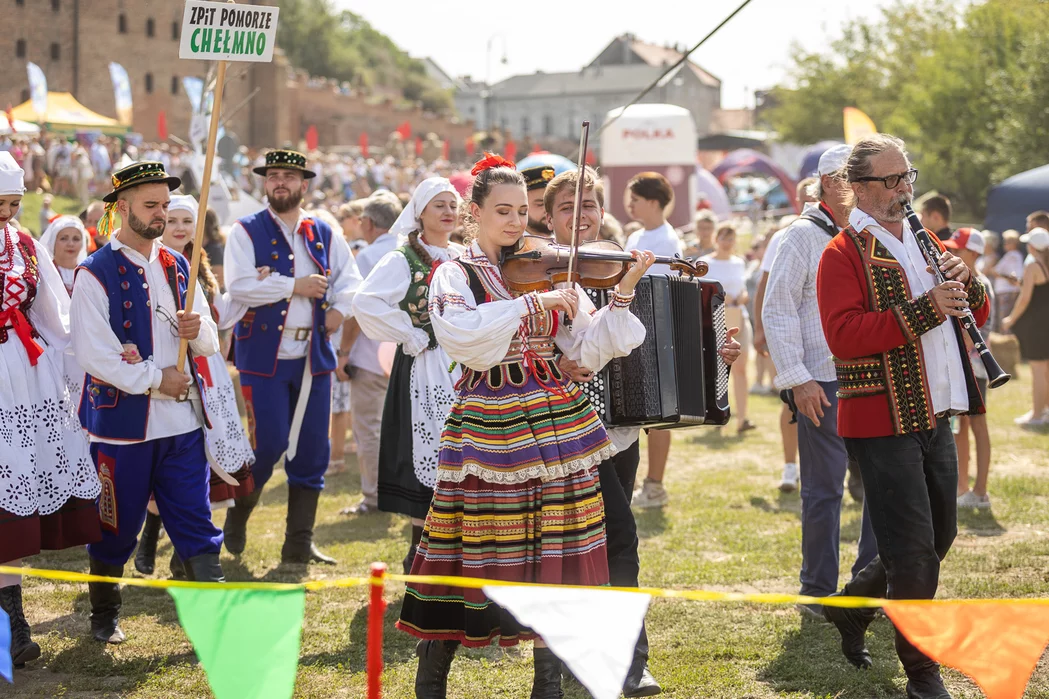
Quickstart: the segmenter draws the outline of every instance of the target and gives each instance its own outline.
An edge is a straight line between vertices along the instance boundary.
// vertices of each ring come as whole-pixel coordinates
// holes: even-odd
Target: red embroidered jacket
[[[831,240],[822,256],[817,275],[817,297],[823,329],[836,366],[838,382],[838,432],[842,437],[863,438],[890,436],[935,428],[937,424],[926,379],[927,370],[921,349],[921,336],[948,319],[925,293],[913,299],[902,267],[868,230],[857,232],[849,226]],[[960,323],[954,320],[969,397],[970,413],[984,412],[962,336]],[[979,325],[985,321],[990,311],[983,285],[972,275],[967,286],[969,305]],[[938,239],[931,235],[938,247],[944,248]]]

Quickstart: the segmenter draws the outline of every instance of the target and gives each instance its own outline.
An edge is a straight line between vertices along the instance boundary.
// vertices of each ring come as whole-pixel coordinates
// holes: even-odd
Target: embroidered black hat
[[[103,201],[108,204],[112,204],[116,202],[121,191],[144,184],[162,182],[168,184],[169,192],[181,187],[181,179],[166,173],[163,163],[151,161],[142,161],[127,166],[119,170],[112,175],[112,181],[113,191],[103,197]]]
[[[545,189],[550,180],[552,180],[556,174],[554,168],[546,165],[527,168],[520,171],[525,180],[528,191],[539,189]]]
[[[253,170],[257,175],[265,176],[270,168],[292,169],[302,171],[305,179],[310,179],[316,176],[316,173],[307,168],[306,156],[301,153],[287,149],[276,149],[268,152],[265,157],[265,165],[254,168]]]

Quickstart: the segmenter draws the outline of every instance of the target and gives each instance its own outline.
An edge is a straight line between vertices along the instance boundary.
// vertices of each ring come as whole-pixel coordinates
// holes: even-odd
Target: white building
[[[721,81],[689,60],[661,78],[662,73],[681,58],[682,54],[678,49],[645,43],[628,34],[617,37],[588,65],[577,71],[513,76],[490,87],[463,79],[455,98],[456,107],[463,118],[475,121],[479,129],[497,127],[512,134],[514,138],[577,140],[581,121],[588,118],[595,127],[601,125],[608,111],[629,103],[639,93],[658,79],[658,83],[640,102],[645,103],[664,103],[682,106],[691,112],[700,136],[709,134],[714,111],[720,108]]]

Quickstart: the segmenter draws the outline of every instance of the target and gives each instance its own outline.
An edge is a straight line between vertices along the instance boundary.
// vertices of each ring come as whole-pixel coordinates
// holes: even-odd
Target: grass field
[[[31,230],[35,237],[39,238],[43,232],[40,228],[40,210],[42,206],[42,195],[30,191],[23,198],[20,212],[17,218],[22,224]],[[52,209],[59,214],[65,214],[78,215],[81,210],[79,202],[72,198],[61,196],[54,196],[52,202]]]
[[[796,592],[800,562],[799,497],[777,492],[781,460],[777,426],[778,400],[751,396],[751,415],[761,428],[737,439],[731,427],[722,436],[707,428],[677,433],[666,483],[673,501],[665,510],[639,513],[643,585],[735,591]],[[656,601],[648,616],[653,672],[674,699],[854,698],[903,697],[904,677],[893,652],[891,624],[879,617],[868,640],[876,662],[871,672],[854,671],[840,656],[837,632],[828,625],[803,620],[792,607]],[[206,678],[178,622],[172,600],[162,591],[125,588],[123,622],[128,642],[107,648],[88,639],[88,600],[84,585],[57,585],[26,579],[26,609],[44,657],[16,675],[15,687],[0,684],[0,696],[182,698],[210,696]],[[993,393],[990,413],[994,451],[990,489],[993,511],[960,513],[960,533],[941,575],[940,597],[1049,597],[1049,435],[1019,430],[1011,420],[1029,408],[1029,374],[1023,366],[1019,379]],[[363,575],[372,561],[383,560],[396,567],[404,556],[408,525],[404,520],[383,514],[358,517],[339,516],[340,509],[356,501],[359,485],[354,475],[332,477],[322,500],[315,540],[341,562],[337,567],[283,568],[278,565],[287,490],[282,473],[276,474],[251,522],[247,550],[239,561],[223,553],[225,573],[230,580],[285,581]],[[296,691],[296,697],[363,697],[367,593],[363,588],[308,594]],[[452,667],[450,697],[527,697],[531,681],[530,647],[506,651],[494,647],[460,654]],[[413,697],[414,640],[392,627],[400,608],[401,590],[391,585],[386,627],[384,697],[399,699]],[[854,557],[860,508],[846,496],[841,559],[846,573]],[[32,565],[86,571],[86,555],[75,550],[37,556]],[[956,672],[947,671],[948,684],[957,697],[981,697],[974,685]],[[1049,674],[1044,659],[1027,692],[1030,697],[1049,697]],[[166,574],[170,543],[165,537],[158,554],[158,574]]]

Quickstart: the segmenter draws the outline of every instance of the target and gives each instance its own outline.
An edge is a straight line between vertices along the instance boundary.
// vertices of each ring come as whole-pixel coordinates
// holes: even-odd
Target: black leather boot
[[[651,674],[647,665],[649,648],[647,633],[643,623],[635,650],[633,660],[625,680],[623,690],[624,696],[628,698],[657,696],[662,693],[661,687]]]
[[[189,559],[185,563],[185,570],[189,580],[197,582],[209,582],[224,583],[225,581],[219,558],[219,554],[215,553],[197,555]]]
[[[411,544],[408,553],[403,561],[403,569],[405,575],[409,575],[413,564],[424,529],[424,527],[416,525],[412,525],[412,529]]]
[[[161,526],[161,520],[159,515],[147,512],[134,561],[134,565],[137,571],[144,575],[150,575],[154,572],[156,552]]]
[[[282,550],[282,563],[299,564],[306,564],[313,562],[335,565],[337,561],[319,551],[313,543],[313,531],[320,491],[296,486],[289,486],[285,541]]]
[[[171,578],[175,580],[185,580],[189,579],[188,572],[182,559],[178,556],[177,552],[173,550],[169,563],[169,567]]]
[[[873,666],[873,660],[865,644],[865,634],[868,627],[875,617],[878,610],[871,608],[857,608],[853,609],[823,605],[822,610],[826,619],[835,625],[841,635],[841,647],[844,656],[852,665],[860,669],[867,669]],[[887,587],[886,573],[879,556],[858,573],[856,577],[843,587],[842,591],[831,596],[852,596],[882,598],[886,595]]]
[[[225,547],[231,554],[238,555],[242,553],[246,545],[246,526],[251,513],[258,503],[261,496],[262,489],[258,488],[249,494],[234,501],[234,506],[228,509],[223,529]]]
[[[877,609],[869,608],[846,608],[823,605],[822,610],[825,618],[837,628],[841,636],[841,647],[843,654],[848,662],[858,669],[868,669],[873,666],[873,659],[866,646],[865,639],[866,630],[875,617]],[[830,596],[851,596],[847,584],[840,593],[836,593]]]
[[[10,623],[10,655],[14,667],[21,668],[28,662],[38,659],[42,653],[38,644],[32,640],[29,624],[25,618],[23,609],[21,584],[0,588],[0,608],[7,613]]]
[[[121,594],[118,583],[89,582],[88,587],[91,606],[91,628],[93,638],[100,642],[116,644],[122,643],[127,638],[118,625],[119,614],[121,607]],[[113,577],[122,577],[124,566],[106,564],[96,559],[90,558],[90,574],[95,575]]]
[[[447,680],[455,653],[460,644],[456,641],[421,640],[417,645],[416,651],[419,661],[415,683],[416,699],[447,699]]]
[[[529,699],[563,699],[564,695],[562,687],[562,663],[549,648],[535,646],[533,655],[534,673],[533,686]]]
[[[907,640],[900,632],[896,629],[895,644],[896,651],[908,679],[906,691],[908,699],[950,699],[951,695],[947,691],[942,681],[939,665]]]

